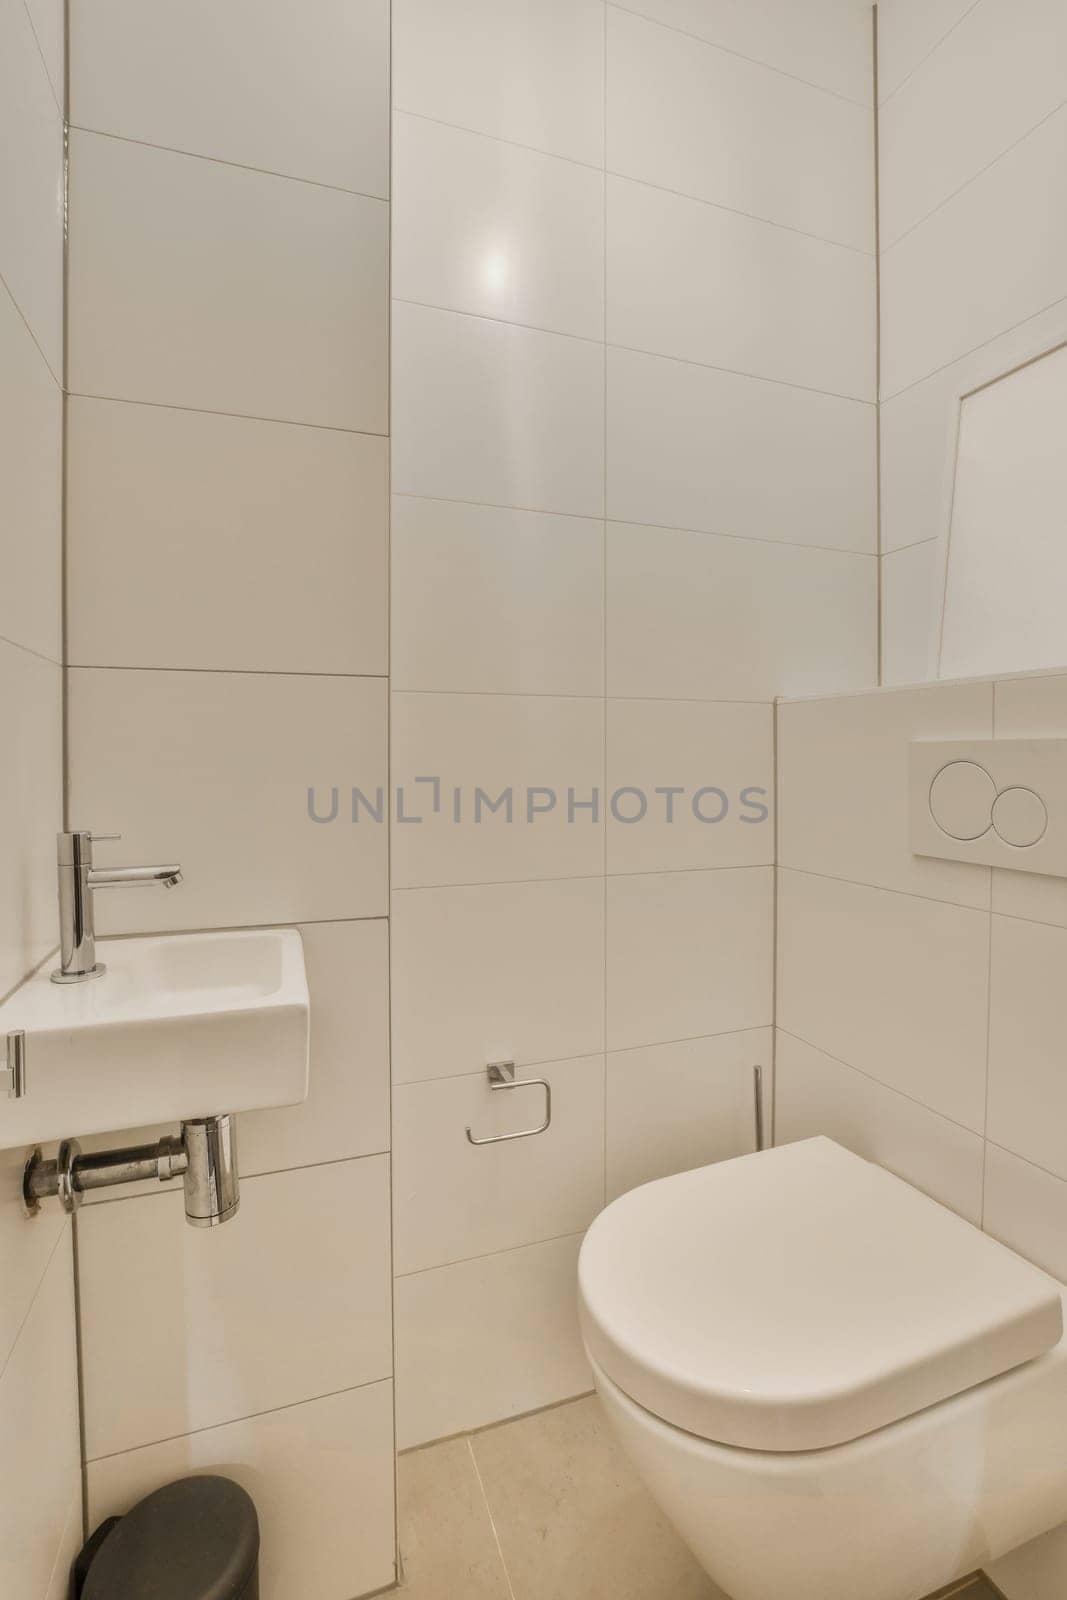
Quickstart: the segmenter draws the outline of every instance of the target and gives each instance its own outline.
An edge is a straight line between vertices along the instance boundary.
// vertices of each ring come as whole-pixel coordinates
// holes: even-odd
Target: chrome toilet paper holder
[[[545,1098],[544,1120],[537,1126],[514,1132],[484,1137],[476,1137],[468,1125],[465,1130],[467,1141],[473,1145],[486,1145],[539,1135],[548,1130],[552,1119],[552,1093],[550,1084],[542,1078],[516,1080],[516,1064],[512,1060],[488,1063],[486,1069],[490,1091],[539,1087],[544,1090]]]

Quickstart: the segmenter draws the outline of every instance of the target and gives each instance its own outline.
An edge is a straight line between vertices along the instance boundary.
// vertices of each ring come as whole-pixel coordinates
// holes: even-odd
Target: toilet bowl
[[[1063,1286],[925,1195],[823,1137],[667,1178],[626,1194],[601,1213],[584,1240],[579,1266],[579,1317],[598,1392],[621,1441],[650,1490],[712,1579],[734,1600],[917,1600],[1067,1520],[1067,1351]]]

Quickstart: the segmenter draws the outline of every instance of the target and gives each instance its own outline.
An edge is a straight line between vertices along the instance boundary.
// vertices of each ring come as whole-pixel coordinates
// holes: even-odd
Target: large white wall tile
[[[995,692],[995,733],[998,738],[1067,737],[1067,675],[1032,675],[998,681]],[[1067,880],[1023,872],[994,869],[992,902],[994,911],[1067,927]]]
[[[603,694],[603,597],[604,527],[599,521],[398,495],[394,501],[391,531],[391,683],[397,689],[577,695]]]
[[[884,249],[984,169],[1059,106],[1065,98],[1064,62],[1067,57],[1067,13],[1059,0],[986,0],[974,6],[883,108],[879,122],[879,194],[881,243]]]
[[[241,1172],[250,1175],[387,1151],[390,1140],[388,923],[384,920],[369,921],[307,924],[301,928],[311,1003],[311,1046],[308,1099],[298,1106],[243,1114],[238,1125]]]
[[[66,1230],[66,1217],[58,1206],[42,1208],[32,1227],[28,1227],[22,1204],[21,1187],[27,1152],[20,1147],[0,1151],[0,1193],[4,1194],[0,1208],[0,1281],[5,1286],[0,1302],[0,1376],[4,1370],[35,1295]],[[6,1099],[0,1107],[0,1127],[3,1122]]]
[[[737,1156],[755,1149],[754,1065],[762,1065],[765,1126],[770,1127],[772,1093],[770,1028],[611,1053],[607,1062],[607,1196],[609,1200],[638,1185],[688,1169]]]
[[[333,430],[103,400],[72,398],[68,412],[68,568],[71,662],[80,665],[368,674],[387,672],[388,457],[386,440]]]
[[[780,868],[778,906],[778,1019],[781,1027],[973,1131],[982,1132],[985,1112],[989,917],[980,911]]]
[[[422,822],[396,820],[392,832],[392,883],[394,888],[589,875],[603,870],[603,795],[596,816],[587,804],[604,783],[604,701],[555,697],[399,693],[392,696],[391,743],[392,783],[404,789],[404,815]],[[439,809],[434,810],[434,783],[415,782],[420,777],[438,780]],[[491,809],[505,791],[511,791],[510,817],[507,800]],[[460,821],[456,820],[455,791],[460,790]]]
[[[63,277],[63,123],[23,0],[2,0],[0,7],[0,218],[0,274],[58,381],[62,379]]]
[[[508,1251],[398,1279],[396,1283],[397,1443],[400,1450],[570,1398],[592,1389],[592,1376],[582,1347],[577,1318],[577,1256],[581,1237],[571,1237]]]
[[[520,1068],[516,1078],[543,1078],[551,1085],[552,1117],[550,1128],[536,1137],[485,1147],[471,1146],[464,1131],[469,1125],[475,1137],[483,1138],[537,1126],[544,1120],[545,1092],[538,1084],[525,1089],[492,1090],[484,1073],[397,1086],[394,1092],[394,1187],[396,1232],[395,1271],[400,1275],[584,1231],[604,1203],[604,1060],[600,1056]]]
[[[257,1505],[261,1529],[260,1581],[262,1600],[290,1600],[314,1593],[317,1600],[343,1600],[391,1585],[395,1580],[392,1383],[385,1381],[91,1463],[87,1471],[89,1524],[93,1528],[106,1516],[126,1513],[141,1497],[184,1475],[222,1472],[248,1490]]]
[[[607,685],[610,695],[767,701],[777,694],[825,693],[871,686],[876,678],[876,562],[874,557],[660,528],[613,524],[607,531]]]
[[[1063,298],[1067,269],[1067,208],[1048,206],[1048,196],[1058,192],[1067,159],[1067,105],[881,256],[882,395],[890,396]]]
[[[614,518],[799,544],[872,552],[876,549],[876,411],[872,405],[643,353],[608,349],[608,514]]]
[[[869,105],[873,86],[873,41],[871,9],[866,0],[809,0],[801,7],[793,0],[695,0],[626,0],[625,8],[846,97]]]
[[[62,393],[13,301],[0,283],[0,481],[4,486],[4,514],[0,527],[0,637],[57,661],[61,660],[62,516]]]
[[[644,184],[609,176],[607,190],[607,333],[615,344],[868,401],[875,397],[875,262],[873,256]]]
[[[146,8],[135,0],[83,0],[71,12],[71,121],[80,127],[378,196],[388,195],[389,71],[389,0],[317,0],[314,10],[301,16],[282,0],[232,0],[224,7],[183,5],[176,0]]]
[[[71,821],[76,825],[123,833],[122,846],[103,847],[99,861],[180,861],[185,878],[174,891],[110,889],[97,900],[98,932],[125,932],[335,919],[387,913],[387,828],[362,814],[358,825],[350,822],[349,785],[358,785],[371,799],[386,782],[386,687],[377,680],[296,676],[76,669],[69,675]],[[338,789],[338,813],[332,824],[311,821],[308,790],[314,790],[316,815],[329,817],[332,787]]]
[[[388,209],[385,202],[103,136],[76,132],[72,136],[69,272],[69,373],[73,392],[382,433],[387,431],[388,343],[387,317]]]
[[[74,1276],[70,1229],[66,1226],[6,1366],[0,1374],[0,1594],[44,1600],[62,1544],[69,1506],[79,1480],[78,1378],[74,1324]]]
[[[594,517],[603,513],[604,354],[595,343],[418,306],[397,303],[394,310],[392,370],[394,391],[393,491]]]
[[[398,120],[392,290],[394,297],[595,339],[604,336],[604,186],[600,171],[433,121],[401,114]]]
[[[930,685],[915,689],[780,704],[778,710],[779,860],[783,866],[988,909],[991,873],[987,868],[914,855],[911,850],[908,779],[909,743],[916,740],[993,737],[993,689],[990,683]]]
[[[608,115],[607,164],[609,170],[869,252],[873,249],[873,118],[869,109],[610,5],[608,9]]]
[[[600,0],[539,0],[535,7],[522,0],[398,0],[394,7],[395,61],[395,101],[398,108],[598,166],[603,158],[604,7]]]
[[[607,867],[612,874],[768,864],[774,860],[773,708],[769,705],[653,700],[611,700],[607,706]],[[704,788],[723,791],[729,804],[724,814],[721,794],[698,794]],[[672,796],[659,791],[667,788],[685,790]],[[640,792],[613,797],[623,788]]]
[[[978,1225],[981,1221],[983,1180],[983,1138],[780,1030],[777,1039],[775,1078],[776,1100],[775,1135],[777,1144],[825,1133],[861,1156],[889,1170]]]
[[[51,1579],[43,1600],[69,1600],[70,1592],[71,1567],[84,1542],[84,1536],[81,1481],[79,1473],[68,1509],[59,1547],[54,1564]]]
[[[940,608],[936,587],[940,571],[938,546],[935,542],[927,541],[917,545],[893,551],[881,558],[882,656],[882,682],[886,686],[920,684],[932,678],[940,627]]]
[[[80,1319],[87,1459],[106,1456],[385,1378],[391,1373],[389,1253],[389,1162],[383,1155],[361,1161],[331,1163],[244,1181],[238,1226],[205,1233],[185,1226],[181,1193],[132,1198],[87,1209],[79,1220]],[[173,1305],[176,1288],[181,1292],[181,1312],[160,1318],[159,1305]]]
[[[1067,1281],[1067,1183],[989,1142],[986,1149],[984,1226],[988,1232],[1062,1281]]]
[[[976,0],[880,0],[878,7],[878,63],[880,100],[884,103],[976,4]]]
[[[993,919],[990,975],[988,1137],[998,1144],[1067,1180],[1067,1074],[1064,1070],[1063,1045],[1067,1006],[1062,977],[1067,965],[1067,930],[995,915]]]
[[[400,1083],[474,1072],[493,1060],[512,1059],[521,1065],[591,1054],[603,1049],[604,967],[604,886],[601,878],[593,878],[397,891],[392,905],[392,1049],[394,1082]]]
[[[607,1035],[610,1050],[767,1026],[772,1016],[771,971],[773,956],[773,868],[747,868],[613,877],[607,883]]]
[[[62,671],[57,665],[0,640],[0,745],[6,776],[0,788],[0,857],[3,861],[4,892],[0,897],[0,996],[18,984],[59,943],[55,891],[55,834],[62,825]]]
[[[66,73],[65,57],[66,53],[66,21],[64,0],[26,0],[26,5],[49,80],[58,106],[63,107]]]

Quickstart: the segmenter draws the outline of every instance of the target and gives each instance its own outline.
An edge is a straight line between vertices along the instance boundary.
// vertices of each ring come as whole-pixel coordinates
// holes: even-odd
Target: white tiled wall
[[[6,753],[0,812],[3,864],[0,904],[0,994],[6,994],[46,957],[55,945],[53,835],[61,816],[62,629],[61,625],[62,477],[62,263],[63,50],[60,10],[5,0],[0,9],[0,470],[4,500],[0,547],[0,746]],[[20,1192],[24,1152],[16,1149],[0,1155],[0,1500],[0,1590],[46,1600],[82,1535],[71,1233],[61,1215],[24,1220]]]
[[[875,680],[876,596],[872,31],[867,5],[818,0],[802,29],[783,0],[741,6],[661,0],[624,8],[594,0],[401,0],[395,5],[393,307],[392,769],[413,822],[391,830],[398,1432],[403,1447],[560,1399],[590,1384],[574,1324],[574,1257],[581,1233],[603,1201],[639,1181],[752,1146],[752,1065],[771,1066],[773,809],[771,700],[778,692],[866,687]],[[506,1058],[553,1085],[553,1128],[539,1138],[475,1149],[463,1133],[518,1130],[541,1116],[539,1089],[489,1095],[485,1063]],[[699,823],[684,800],[669,825],[655,787],[723,787],[734,802],[722,823]],[[659,808],[637,825],[608,809],[607,792],[643,788]],[[475,784],[494,797],[512,784],[515,819],[471,811]],[[526,785],[556,788],[558,804],[531,825],[523,812]],[[764,808],[744,817],[737,790],[760,789]],[[566,817],[566,789],[600,806]]]
[[[183,1472],[221,1469],[248,1487],[260,1509],[264,1600],[296,1600],[310,1591],[343,1600],[394,1581],[387,825],[349,821],[352,785],[371,797],[386,783],[387,708],[389,0],[317,0],[311,8],[239,3],[202,17],[175,3],[144,10],[123,0],[89,0],[72,16],[68,496],[69,810],[71,824],[123,832],[109,860],[178,859],[185,881],[173,894],[101,898],[98,925],[107,933],[287,923],[302,927],[312,1000],[312,1092],[304,1106],[241,1118],[242,1208],[229,1226],[207,1234],[186,1228],[178,1193],[135,1191],[85,1207],[78,1220],[89,1524]]]
[[[63,230],[64,49],[62,7],[47,0],[0,0],[0,625],[0,997],[5,996],[50,955],[56,944],[54,838],[62,816],[62,684]],[[43,1600],[60,1596],[71,1558],[83,1538],[71,1226],[58,1208],[29,1222],[22,1214],[21,1189],[24,1149],[0,1152],[0,1594]]]
[[[947,510],[953,418],[960,395],[1067,339],[1067,228],[1063,207],[1049,203],[1062,189],[1067,153],[1067,13],[1054,0],[880,0],[878,14],[881,289],[881,434],[883,682],[894,684],[920,681],[929,675],[929,645],[935,605],[935,547]]]
[[[1052,675],[935,685],[781,704],[778,711],[779,852],[776,1134],[779,1142],[823,1132],[901,1174],[1053,1274],[1067,1277],[1067,1106],[1062,1069],[1062,974],[1067,956],[1067,899],[1059,879],[913,857],[909,848],[906,803],[907,744],[914,739],[1067,734],[1067,677]],[[1060,1595],[1067,1575],[1067,1533],[1060,1532],[995,1565],[992,1575],[1011,1600]]]

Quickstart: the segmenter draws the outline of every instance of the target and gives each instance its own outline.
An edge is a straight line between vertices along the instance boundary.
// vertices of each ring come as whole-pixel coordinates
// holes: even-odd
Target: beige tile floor
[[[400,1546],[405,1600],[727,1600],[700,1569],[644,1489],[613,1437],[596,1398],[589,1396],[558,1407],[401,1455],[399,1462]],[[996,1600],[995,1592],[981,1580],[954,1592],[953,1600]]]

